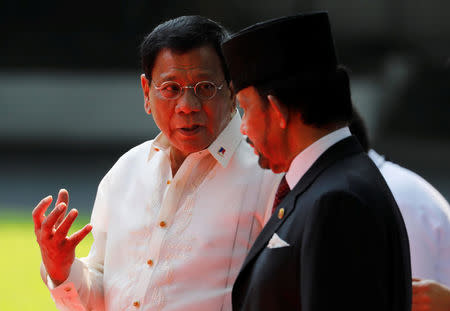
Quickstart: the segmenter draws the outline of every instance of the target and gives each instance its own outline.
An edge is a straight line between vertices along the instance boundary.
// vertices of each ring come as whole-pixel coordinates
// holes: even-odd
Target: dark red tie
[[[272,214],[274,213],[276,209],[279,204],[288,193],[289,193],[290,189],[285,177],[286,176],[283,176],[278,187],[275,197],[272,209]]]

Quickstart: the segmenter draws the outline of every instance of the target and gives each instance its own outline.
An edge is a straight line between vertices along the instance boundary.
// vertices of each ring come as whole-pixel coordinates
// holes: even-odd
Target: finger
[[[58,205],[60,203],[65,203],[67,206],[69,203],[69,194],[67,190],[65,189],[60,189],[58,195],[57,202],[56,200],[56,205]]]
[[[64,219],[62,223],[58,226],[55,233],[55,237],[61,238],[66,237],[74,221],[78,215],[78,211],[76,209],[72,209],[67,215]]]
[[[412,288],[413,294],[416,293],[424,292],[428,291],[429,287],[429,283],[422,281],[418,282],[413,282],[412,284]]]
[[[413,302],[411,311],[431,311],[430,306],[422,304],[414,304]]]
[[[92,229],[92,225],[90,224],[88,224],[80,230],[71,235],[68,240],[72,243],[73,243],[73,246],[77,246],[91,231]]]
[[[52,231],[57,220],[60,216],[61,214],[65,213],[67,206],[63,203],[58,204],[45,219],[42,223],[41,229],[47,233],[45,234],[50,234]]]
[[[61,213],[61,214],[56,221],[54,227],[57,228],[59,227],[62,222],[65,218],[66,217],[66,213],[64,212],[65,213]]]
[[[32,214],[34,225],[35,223],[35,230],[37,230],[41,228],[42,222],[43,222],[45,218],[44,214],[47,209],[50,205],[52,201],[52,195],[51,197],[50,195],[45,198],[41,200],[33,210]]]
[[[413,294],[412,301],[413,303],[420,304],[427,304],[431,302],[431,301],[430,297],[426,294],[420,293],[422,294]]]
[[[422,300],[422,294],[413,294],[412,298],[412,302],[416,304],[419,304]]]
[[[67,190],[65,189],[60,189],[57,200],[55,204],[55,206],[61,203],[65,203],[67,206],[69,202],[69,195]],[[62,213],[55,223],[55,227],[58,227],[61,223],[63,220],[65,216],[65,213]]]

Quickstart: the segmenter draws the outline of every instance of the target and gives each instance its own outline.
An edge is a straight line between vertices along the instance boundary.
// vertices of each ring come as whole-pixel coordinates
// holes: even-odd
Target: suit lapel
[[[251,248],[247,256],[241,269],[241,273],[245,268],[264,247],[265,247],[272,236],[290,215],[295,208],[297,199],[313,182],[321,173],[325,169],[339,159],[343,158],[351,154],[364,152],[357,140],[352,136],[347,138],[346,138],[332,146],[321,155],[295,186],[288,194],[279,205],[274,213],[267,223]],[[277,217],[279,209],[284,208],[284,216],[280,219]]]

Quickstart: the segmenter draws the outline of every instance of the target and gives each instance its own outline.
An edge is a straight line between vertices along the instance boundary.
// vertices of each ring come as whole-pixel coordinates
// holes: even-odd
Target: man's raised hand
[[[43,262],[48,274],[56,286],[65,281],[69,275],[71,266],[75,257],[75,248],[85,237],[92,229],[92,225],[88,224],[78,231],[69,236],[67,236],[71,226],[78,214],[77,210],[73,209],[65,216],[68,205],[69,197],[67,190],[61,189],[59,192],[55,207],[47,217],[45,213],[53,200],[51,196],[42,199],[34,209],[32,213],[37,241],[40,247]]]

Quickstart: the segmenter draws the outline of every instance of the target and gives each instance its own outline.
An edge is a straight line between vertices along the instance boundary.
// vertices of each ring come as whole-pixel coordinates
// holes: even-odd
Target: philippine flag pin
[[[218,151],[218,154],[222,156],[223,157],[226,151],[225,148],[221,147],[220,148]]]

